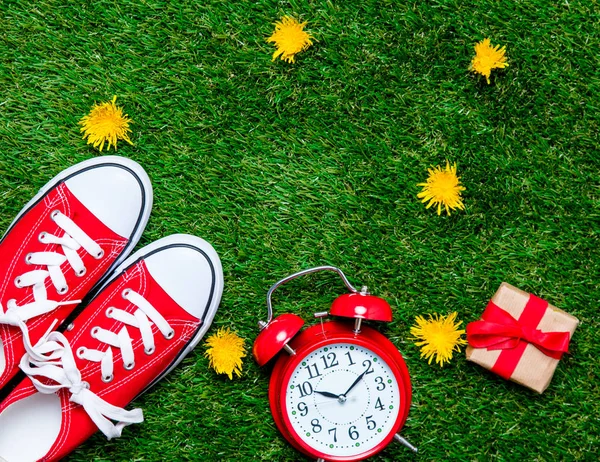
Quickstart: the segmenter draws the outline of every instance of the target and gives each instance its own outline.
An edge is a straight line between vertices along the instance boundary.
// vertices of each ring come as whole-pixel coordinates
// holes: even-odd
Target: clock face
[[[398,421],[400,410],[402,394],[395,373],[383,357],[366,346],[343,341],[328,344],[308,352],[297,364],[284,384],[285,392],[282,402],[282,411],[291,426],[291,430],[304,445],[314,449],[325,456],[350,457],[372,451],[379,446],[394,430]]]

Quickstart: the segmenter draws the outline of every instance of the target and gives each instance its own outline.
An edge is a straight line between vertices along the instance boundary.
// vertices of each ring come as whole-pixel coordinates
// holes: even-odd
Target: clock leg
[[[395,434],[394,437],[395,440],[408,448],[416,453],[419,450],[399,434]]]

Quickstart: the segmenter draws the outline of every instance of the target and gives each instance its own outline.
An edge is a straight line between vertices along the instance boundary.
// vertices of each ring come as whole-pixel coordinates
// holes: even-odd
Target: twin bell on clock
[[[409,374],[402,356],[390,340],[376,330],[363,324],[363,321],[392,321],[391,306],[384,300],[369,294],[365,286],[360,292],[352,286],[340,269],[332,266],[322,266],[298,272],[275,283],[267,293],[268,319],[258,323],[261,330],[254,343],[253,355],[260,367],[275,359],[269,386],[269,398],[272,415],[278,429],[292,446],[302,453],[319,461],[358,461],[373,456],[395,440],[416,452],[417,449],[399,434],[407,418],[411,400],[411,387]],[[314,313],[322,322],[303,329],[304,320],[293,313],[282,314],[274,319],[271,298],[276,288],[295,278],[319,271],[333,271],[339,275],[350,292],[336,298],[329,311]],[[323,320],[330,315],[332,320]]]

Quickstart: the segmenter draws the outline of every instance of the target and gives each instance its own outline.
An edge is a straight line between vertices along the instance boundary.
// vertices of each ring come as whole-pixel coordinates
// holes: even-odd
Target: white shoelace
[[[82,277],[86,272],[86,268],[77,251],[82,247],[96,259],[102,258],[104,253],[100,246],[92,239],[76,224],[69,217],[56,210],[50,214],[52,219],[65,233],[62,238],[42,231],[37,239],[43,244],[55,244],[61,246],[63,254],[48,251],[28,253],[26,257],[26,262],[31,265],[45,266],[47,269],[36,269],[25,273],[15,278],[14,283],[19,288],[33,287],[33,302],[18,306],[15,299],[10,299],[7,304],[5,312],[0,304],[0,323],[19,327],[23,333],[25,346],[28,351],[32,350],[29,334],[26,323],[29,319],[52,311],[61,305],[78,304],[81,300],[58,301],[48,300],[45,284],[46,278],[50,277],[52,283],[60,295],[66,294],[69,288],[60,266],[66,261],[71,265],[77,276]]]
[[[102,433],[109,439],[120,436],[123,428],[133,423],[143,422],[143,414],[141,408],[128,411],[109,404],[90,390],[87,382],[82,381],[80,372],[76,365],[71,347],[64,335],[58,332],[50,332],[35,348],[34,354],[26,354],[21,361],[20,367],[30,378],[38,391],[45,394],[50,394],[67,387],[71,393],[70,401],[81,405]],[[152,332],[152,324],[156,325],[159,331],[168,339],[173,338],[175,332],[164,318],[144,297],[129,289],[125,289],[121,296],[139,308],[132,314],[117,308],[109,307],[106,312],[106,316],[121,322],[125,325],[116,333],[97,327],[92,327],[92,337],[109,346],[105,351],[90,349],[83,347],[78,348],[77,357],[100,363],[101,367],[102,380],[107,383],[113,380],[113,348],[120,348],[122,357],[123,365],[128,371],[134,368],[135,360],[132,342],[127,326],[139,329],[146,354],[152,354],[155,350],[154,336]],[[50,379],[54,384],[43,383],[35,377]]]

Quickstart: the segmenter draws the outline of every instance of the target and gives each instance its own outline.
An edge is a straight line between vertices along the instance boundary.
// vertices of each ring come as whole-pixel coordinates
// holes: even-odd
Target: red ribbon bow
[[[467,339],[469,344],[476,348],[486,348],[490,350],[503,350],[492,370],[505,378],[510,378],[520,359],[528,342],[533,345],[546,355],[555,359],[560,359],[563,353],[568,353],[568,348],[570,337],[569,332],[549,332],[545,333],[536,328],[543,316],[548,304],[540,298],[530,295],[530,299],[518,320],[490,301],[482,316],[482,320],[469,323],[466,328]]]

